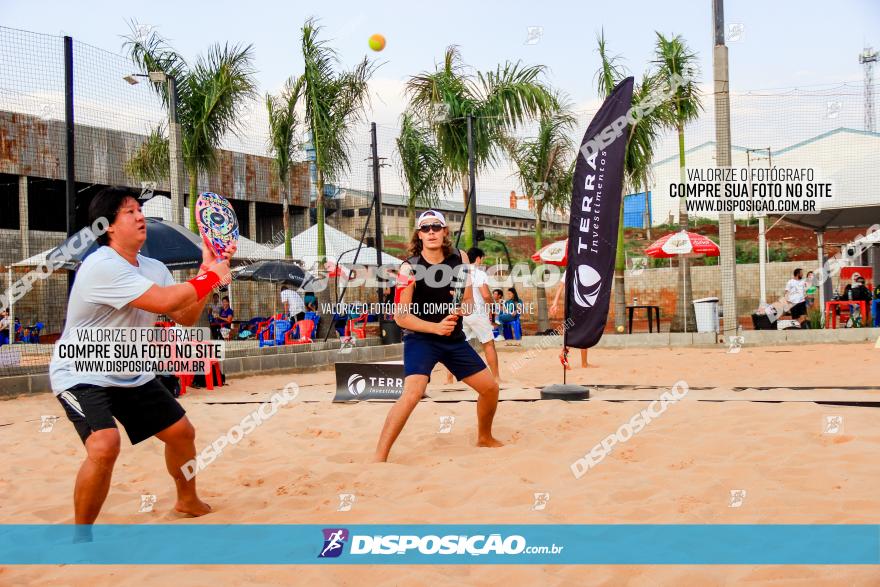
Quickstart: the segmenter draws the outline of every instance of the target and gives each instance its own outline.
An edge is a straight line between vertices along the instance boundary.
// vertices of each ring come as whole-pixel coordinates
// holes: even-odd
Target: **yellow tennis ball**
[[[381,51],[385,48],[386,42],[385,37],[380,34],[373,34],[369,39],[369,45],[372,50],[377,51]]]
[[[616,329],[618,333],[623,333],[624,331],[624,326],[620,325],[616,327]]]

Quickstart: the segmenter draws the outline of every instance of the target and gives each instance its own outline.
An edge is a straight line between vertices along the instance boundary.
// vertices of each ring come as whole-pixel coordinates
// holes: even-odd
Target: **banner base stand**
[[[541,399],[558,399],[568,401],[577,401],[589,399],[590,393],[588,388],[580,385],[570,384],[553,384],[545,387],[541,390]]]

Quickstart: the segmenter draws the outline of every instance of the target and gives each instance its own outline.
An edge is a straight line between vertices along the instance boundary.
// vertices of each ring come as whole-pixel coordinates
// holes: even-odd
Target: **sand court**
[[[134,448],[124,439],[109,496],[98,523],[116,524],[325,524],[390,523],[619,524],[623,523],[748,524],[880,524],[880,500],[877,496],[880,409],[857,403],[880,403],[880,391],[874,385],[878,352],[871,344],[747,348],[735,355],[713,349],[591,349],[590,368],[569,371],[569,381],[595,385],[593,399],[583,402],[537,401],[540,387],[562,376],[555,349],[537,352],[517,371],[506,370],[525,350],[500,352],[503,382],[495,432],[506,445],[498,449],[476,449],[475,394],[458,384],[440,386],[444,374],[435,370],[427,397],[415,411],[385,465],[369,463],[389,403],[333,404],[334,372],[264,375],[235,379],[216,391],[194,390],[181,400],[196,428],[199,451],[292,381],[299,385],[299,396],[235,444],[228,446],[199,475],[199,488],[216,512],[194,521],[173,514],[174,488],[164,471],[162,446],[154,438]],[[783,567],[749,565],[687,568],[675,566],[525,567],[399,567],[393,579],[379,569],[278,567],[188,568],[184,583],[203,584],[220,577],[264,585],[292,584],[311,579],[336,584],[409,584],[514,583],[579,584],[587,574],[599,583],[645,585],[683,582],[715,585],[775,579],[782,585],[871,585],[880,581],[876,567]],[[70,487],[84,450],[54,397],[44,394],[0,402],[0,519],[4,523],[71,523]],[[120,574],[141,585],[168,579],[173,567],[10,567],[0,570],[0,584],[116,584]],[[689,393],[578,479],[569,467],[678,380],[688,381]],[[62,415],[50,432],[39,432],[43,415]],[[156,495],[153,512],[139,512],[142,495]],[[349,511],[340,511],[340,493],[356,496]],[[535,493],[550,493],[544,509],[534,510]],[[740,506],[731,507],[732,491],[745,491]],[[833,433],[825,429],[830,416],[839,424]],[[818,404],[847,401],[856,405]]]

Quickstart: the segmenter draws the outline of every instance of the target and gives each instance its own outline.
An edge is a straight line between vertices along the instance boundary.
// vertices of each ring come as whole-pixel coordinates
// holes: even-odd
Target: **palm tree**
[[[505,62],[493,71],[470,73],[465,70],[457,47],[451,46],[446,49],[443,63],[432,72],[423,72],[409,79],[406,88],[412,113],[433,128],[441,158],[449,175],[460,181],[464,203],[466,208],[469,194],[467,118],[473,116],[473,138],[475,167],[477,171],[496,163],[504,137],[523,123],[549,111],[555,106],[553,96],[539,79],[544,70],[543,66],[523,66],[519,63]],[[473,247],[470,213],[464,218],[463,227],[465,248]]]
[[[505,148],[516,168],[516,172],[525,194],[534,200],[536,222],[535,227],[535,244],[536,250],[543,246],[542,223],[544,209],[562,210],[571,202],[571,178],[567,177],[571,162],[574,158],[574,144],[570,134],[576,120],[566,103],[557,110],[540,116],[537,134],[534,138],[519,140],[509,140],[505,142]]]
[[[448,184],[442,159],[429,129],[418,124],[410,113],[406,112],[402,115],[400,133],[396,141],[401,179],[408,188],[407,202],[408,228],[410,233],[415,229],[415,212],[417,206],[432,207],[437,205],[439,192]]]
[[[680,182],[686,184],[684,127],[687,123],[697,119],[702,108],[700,92],[693,80],[698,73],[696,53],[691,51],[682,36],[676,36],[670,39],[658,32],[654,60],[659,70],[658,75],[665,89],[671,93],[670,105],[671,117],[668,127],[676,130],[678,135],[680,171]],[[692,297],[690,268],[686,257],[680,255],[679,260],[678,298],[681,302],[681,307],[677,307],[672,323],[672,331],[695,331],[695,316],[692,307],[686,304]],[[688,217],[685,199],[679,198],[679,225],[682,230],[688,230]]]
[[[291,234],[288,209],[289,205],[288,180],[292,156],[296,145],[295,140],[298,117],[295,109],[300,91],[300,86],[294,79],[289,79],[279,96],[266,95],[266,105],[268,113],[270,132],[270,152],[274,159],[274,163],[281,187],[285,258],[292,258]]]
[[[317,172],[316,186],[317,196],[316,203],[318,234],[318,257],[322,262],[326,256],[325,232],[324,183],[333,183],[350,168],[348,152],[351,146],[351,124],[361,120],[368,100],[368,81],[376,68],[365,58],[350,71],[335,72],[339,60],[335,50],[317,38],[322,28],[310,17],[302,27],[302,52],[304,60],[304,72],[296,81],[300,89],[299,95],[303,107],[305,124],[310,134],[315,154],[315,164]]]
[[[643,110],[644,114],[637,119],[636,123],[630,126],[625,149],[624,180],[627,190],[636,193],[642,188],[647,189],[647,179],[649,175],[654,153],[654,147],[662,128],[671,121],[670,109],[667,104],[661,104],[654,108]],[[615,300],[615,327],[624,326],[626,306],[625,281],[625,238],[623,212],[624,203],[622,198],[621,203],[615,264],[614,282]],[[620,63],[620,56],[608,54],[603,31],[598,38],[598,50],[602,64],[597,74],[597,83],[601,97],[607,97],[613,89],[626,75],[626,70]],[[632,102],[633,107],[643,104],[657,95],[661,88],[657,75],[648,71],[633,89]]]
[[[189,175],[189,226],[195,232],[195,200],[198,194],[198,174],[215,170],[217,163],[217,149],[226,132],[239,132],[239,116],[243,103],[255,96],[255,82],[251,46],[245,47],[215,44],[191,66],[154,30],[145,37],[137,36],[133,22],[131,35],[127,36],[125,45],[129,55],[142,72],[161,71],[175,79],[178,93],[178,118],[181,128],[184,167]],[[134,172],[154,175],[150,177],[142,175],[138,179],[157,179],[168,175],[167,166],[157,167],[157,162],[169,160],[161,156],[161,151],[168,152],[167,138],[157,129],[128,162],[127,167]],[[164,83],[151,83],[167,108],[168,98]]]
[[[568,106],[558,98],[554,98],[560,105],[558,110],[546,113],[540,117],[538,131],[534,138],[521,140],[509,139],[505,141],[505,148],[516,169],[517,175],[526,195],[533,199],[535,210],[535,249],[539,250],[543,245],[542,222],[545,209],[556,211],[566,209],[571,200],[575,156],[574,143],[570,135],[575,119]],[[542,284],[537,286],[538,311],[538,330],[545,330],[548,326],[547,319],[546,292]]]

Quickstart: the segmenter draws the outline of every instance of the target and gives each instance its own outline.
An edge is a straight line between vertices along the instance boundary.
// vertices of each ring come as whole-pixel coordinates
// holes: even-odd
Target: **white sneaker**
[[[499,335],[494,338],[494,341],[499,342],[501,342],[505,340],[502,335]]]

